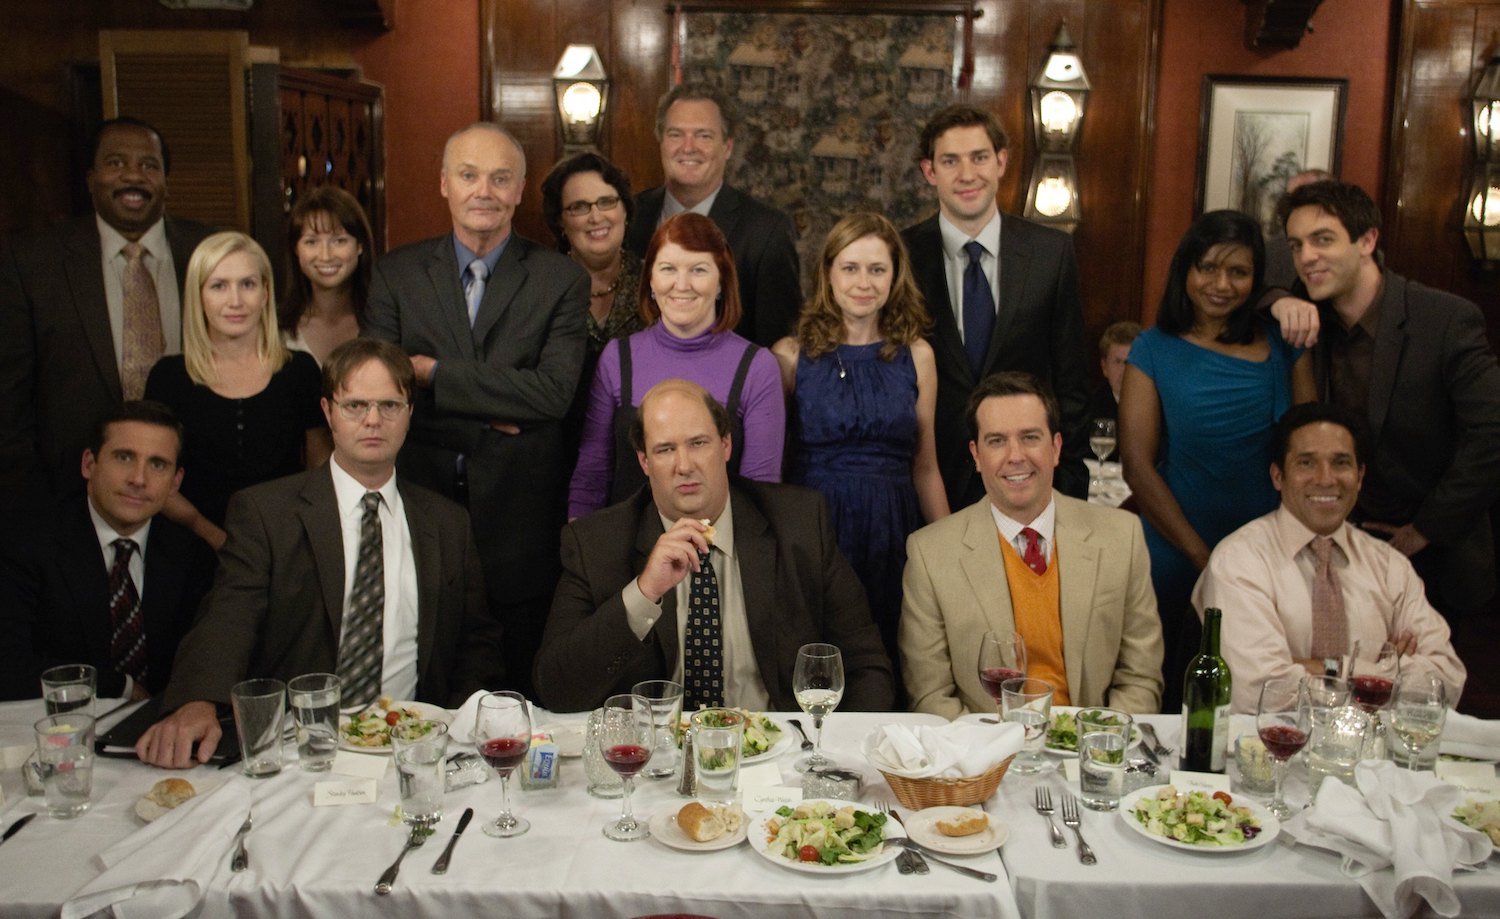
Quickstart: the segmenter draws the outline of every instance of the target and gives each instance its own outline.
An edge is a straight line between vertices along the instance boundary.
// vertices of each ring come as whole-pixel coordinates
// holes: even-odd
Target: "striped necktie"
[[[368,491],[362,499],[363,509],[360,532],[360,541],[354,577],[341,637],[337,670],[342,688],[342,706],[364,708],[379,696],[383,663],[383,615],[385,603],[382,530],[379,516],[380,494]]]
[[[144,631],[144,618],[140,596],[129,569],[130,556],[139,548],[134,539],[118,538],[112,542],[115,553],[109,576],[111,627],[111,658],[117,672],[127,675],[137,683],[144,685],[147,675],[146,641]]]

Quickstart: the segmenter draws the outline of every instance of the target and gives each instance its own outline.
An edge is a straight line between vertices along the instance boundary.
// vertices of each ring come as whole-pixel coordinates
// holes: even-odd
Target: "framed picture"
[[[1347,85],[1347,79],[1266,78],[1208,75],[1204,80],[1198,169],[1197,212],[1226,208],[1238,210],[1257,218],[1267,229],[1274,224],[1274,208],[1289,178],[1306,169],[1324,169],[1338,175]]]

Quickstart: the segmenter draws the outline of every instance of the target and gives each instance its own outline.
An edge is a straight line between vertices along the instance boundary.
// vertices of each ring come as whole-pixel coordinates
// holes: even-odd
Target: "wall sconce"
[[[609,80],[594,46],[570,44],[565,50],[553,74],[554,92],[558,109],[564,144],[564,154],[568,155],[596,147],[607,102]]]
[[[1039,156],[1030,178],[1024,215],[1028,218],[1072,232],[1081,220],[1074,153],[1091,88],[1065,22],[1059,25],[1040,73],[1030,85],[1033,134]]]
[[[1475,153],[1475,176],[1464,198],[1463,228],[1467,243],[1475,259],[1487,263],[1500,262],[1500,52],[1491,56],[1478,81],[1470,99],[1471,121]]]

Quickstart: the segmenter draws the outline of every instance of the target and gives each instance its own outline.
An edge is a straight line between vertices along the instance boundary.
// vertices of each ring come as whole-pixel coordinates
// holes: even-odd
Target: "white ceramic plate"
[[[1099,708],[1099,706],[1084,707],[1066,706],[1054,706],[1051,711],[1054,720],[1058,714],[1068,714],[1076,717],[1079,711]],[[1044,751],[1049,754],[1064,758],[1077,758],[1077,749],[1055,748],[1044,742]],[[1140,739],[1140,733],[1139,728],[1132,724],[1131,735],[1127,748],[1136,744]]]
[[[537,732],[550,734],[557,745],[559,756],[566,758],[574,758],[581,757],[583,752],[585,728],[582,724],[549,723],[536,728]]]
[[[781,719],[773,717],[769,719],[780,728],[781,732],[779,737],[773,745],[765,752],[751,756],[742,757],[741,765],[752,764],[769,761],[778,757],[794,746],[796,742],[795,738],[800,738],[791,725]]]
[[[165,808],[143,796],[136,800],[133,810],[137,817],[147,824],[171,812],[172,809]],[[196,792],[194,796],[183,802],[177,807],[183,807],[215,790],[222,784],[222,780],[218,780],[214,778],[204,778],[200,776],[194,784]]]
[[[925,847],[942,854],[959,855],[974,855],[993,851],[1005,843],[1008,838],[1008,827],[993,816],[989,814],[989,825],[981,832],[966,837],[952,837],[944,835],[937,829],[936,824],[939,820],[950,819],[975,812],[975,808],[951,806],[937,806],[927,808],[906,816],[906,829],[911,838]]]
[[[788,860],[768,849],[768,841],[771,836],[767,827],[768,820],[776,815],[772,811],[754,816],[749,819],[751,847],[761,857],[779,866],[803,873],[823,875],[838,875],[871,870],[890,863],[898,857],[902,847],[890,845],[884,846],[879,854],[864,861],[830,866],[819,863],[810,863]],[[807,799],[800,803],[814,803],[821,800],[837,808],[852,804],[856,809],[872,813],[879,812],[874,805],[842,800]],[[888,818],[883,828],[885,839],[904,837],[908,834],[898,821]]]
[[[1164,785],[1156,785],[1136,790],[1122,798],[1119,808],[1119,815],[1127,827],[1145,838],[1178,850],[1211,855],[1239,853],[1256,849],[1270,844],[1280,834],[1280,822],[1264,807],[1243,793],[1234,797],[1234,804],[1247,806],[1261,825],[1261,833],[1241,846],[1211,846],[1190,844],[1152,833],[1135,816],[1135,803],[1142,798],[1156,795]]]
[[[742,820],[739,827],[734,833],[727,833],[716,839],[704,842],[696,841],[686,834],[677,824],[677,813],[673,811],[661,811],[652,816],[649,822],[652,837],[668,847],[685,851],[696,852],[718,851],[736,846],[747,838],[750,820]]]
[[[447,724],[451,724],[454,713],[436,706],[416,701],[393,701],[390,709],[411,709],[417,712],[426,720],[434,720]],[[348,742],[343,733],[343,727],[351,721],[350,717],[341,714],[339,721],[339,749],[363,754],[386,755],[391,754],[391,748],[388,736],[383,746],[360,746]]]

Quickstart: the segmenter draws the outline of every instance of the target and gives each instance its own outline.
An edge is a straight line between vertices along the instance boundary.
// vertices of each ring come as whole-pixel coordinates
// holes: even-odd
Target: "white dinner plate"
[[[576,758],[582,756],[584,744],[584,728],[583,724],[551,723],[537,728],[537,732],[550,734],[557,745],[559,756],[566,758]]]
[[[1076,717],[1079,711],[1096,709],[1100,706],[1077,707],[1073,706],[1052,706],[1051,713],[1053,720],[1059,714],[1068,714]],[[1055,748],[1044,742],[1044,751],[1054,756],[1065,758],[1077,758],[1077,749]],[[1136,744],[1140,739],[1141,734],[1139,728],[1132,724],[1131,729],[1131,736],[1127,748]]]
[[[741,764],[744,765],[770,761],[780,756],[793,746],[795,742],[794,737],[799,736],[795,734],[795,729],[789,724],[781,719],[766,716],[780,728],[780,735],[770,748],[764,752],[750,756],[742,756]]]
[[[146,823],[150,823],[171,812],[172,809],[162,807],[143,795],[134,802],[133,811],[139,819]],[[219,787],[224,781],[212,778],[205,779],[201,775],[195,785],[195,795],[177,806],[184,807]]]
[[[905,816],[907,832],[911,838],[923,846],[936,852],[953,855],[973,855],[993,851],[1005,843],[1008,838],[1008,828],[993,815],[989,815],[989,824],[982,832],[962,837],[951,837],[943,834],[935,827],[938,821],[962,816],[975,812],[977,808],[950,806],[934,806]]]
[[[700,842],[693,839],[684,832],[677,823],[677,811],[660,811],[652,816],[649,822],[649,827],[653,838],[671,848],[693,852],[706,852],[723,850],[737,845],[748,837],[749,820],[742,819],[739,827],[732,833],[727,833],[714,840]]]
[[[1234,797],[1234,804],[1248,807],[1261,826],[1261,832],[1254,838],[1239,846],[1213,846],[1190,844],[1152,833],[1140,822],[1135,813],[1136,802],[1144,797],[1155,796],[1165,785],[1155,785],[1137,790],[1122,798],[1119,807],[1119,815],[1127,827],[1145,838],[1178,850],[1204,854],[1232,854],[1257,849],[1270,844],[1280,834],[1280,822],[1265,807],[1243,794]]]
[[[419,713],[424,720],[434,720],[447,724],[451,724],[454,713],[430,704],[414,701],[393,701],[389,709],[411,709]],[[343,732],[343,727],[352,720],[349,716],[341,715],[339,721],[339,749],[351,752],[379,755],[389,755],[392,749],[387,735],[385,744],[380,746],[362,746],[350,743],[346,739]]]
[[[870,870],[890,863],[899,857],[901,846],[886,845],[878,855],[863,861],[830,865],[789,860],[769,850],[769,843],[772,836],[768,830],[768,819],[777,816],[773,811],[754,816],[749,819],[751,847],[761,857],[784,868],[804,873],[823,875],[837,875]],[[836,808],[852,805],[858,810],[876,814],[879,810],[873,805],[844,800],[806,799],[800,803],[807,804],[823,800]],[[883,828],[885,839],[905,837],[907,833],[898,820],[888,817]]]

